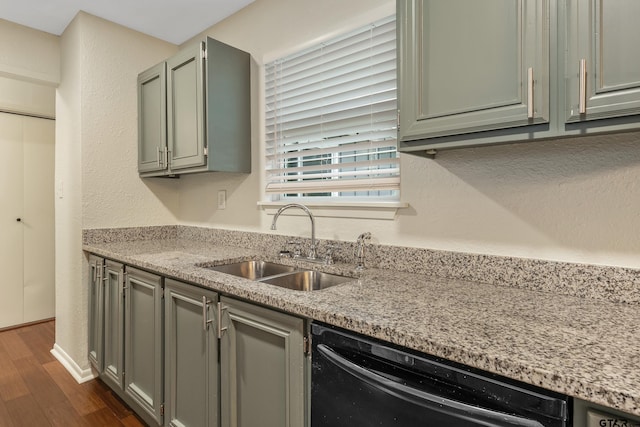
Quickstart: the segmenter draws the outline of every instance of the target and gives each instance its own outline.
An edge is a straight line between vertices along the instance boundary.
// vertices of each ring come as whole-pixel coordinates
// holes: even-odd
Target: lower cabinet
[[[103,356],[104,331],[104,287],[102,277],[104,270],[104,259],[91,254],[89,258],[89,266],[88,277],[89,287],[88,291],[89,295],[89,310],[88,323],[89,327],[88,340],[88,358],[93,368],[98,372],[102,372],[104,359]]]
[[[304,427],[309,425],[308,380],[310,360],[305,353],[305,323],[303,319],[264,307],[221,296],[211,290],[169,279],[115,262],[91,255],[89,259],[89,360],[101,379],[109,386],[150,426],[197,427]]]
[[[300,427],[306,425],[305,418],[306,397],[305,384],[304,320],[296,317],[262,307],[228,298],[221,297],[221,322],[220,363],[221,369],[221,418],[222,426],[247,427]]]
[[[113,261],[91,256],[89,262],[89,360],[101,379],[109,386],[124,400],[150,425],[163,425],[163,368],[162,277],[129,267]]]
[[[100,373],[102,380],[116,390],[122,390],[123,386],[124,362],[124,306],[123,302],[124,296],[124,265],[110,260],[106,260],[102,277],[104,289],[103,300],[104,326],[103,351],[103,367]]]
[[[164,400],[163,391],[164,370],[163,349],[163,329],[162,278],[156,275],[127,266],[125,276],[125,288],[124,367],[124,393],[145,412],[143,419],[151,418],[161,426],[163,421]]]
[[[166,410],[165,415],[166,425],[174,427],[214,427],[219,425],[219,375],[218,370],[217,293],[168,279],[165,283],[165,392]]]

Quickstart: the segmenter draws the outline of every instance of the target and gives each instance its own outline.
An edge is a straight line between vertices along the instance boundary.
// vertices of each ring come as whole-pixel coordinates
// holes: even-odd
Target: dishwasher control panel
[[[586,427],[640,427],[640,421],[635,421],[632,419],[610,413],[603,412],[590,409],[587,412],[587,422]]]

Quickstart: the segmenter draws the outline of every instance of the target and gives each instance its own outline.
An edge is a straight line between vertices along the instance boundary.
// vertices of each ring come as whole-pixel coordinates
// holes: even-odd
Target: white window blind
[[[324,43],[265,65],[267,193],[275,200],[308,197],[398,200],[400,179],[398,156],[396,150],[397,124],[396,78],[396,40],[395,17],[390,17]]]

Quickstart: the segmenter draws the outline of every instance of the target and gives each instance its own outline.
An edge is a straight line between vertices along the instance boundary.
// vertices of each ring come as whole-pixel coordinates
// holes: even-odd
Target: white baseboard
[[[50,352],[67,370],[73,377],[78,383],[83,383],[91,380],[97,377],[96,376],[91,369],[82,369],[58,344],[54,344],[53,348]]]

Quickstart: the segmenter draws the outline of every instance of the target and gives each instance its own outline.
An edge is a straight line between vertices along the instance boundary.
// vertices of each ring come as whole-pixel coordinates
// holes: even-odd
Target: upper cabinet
[[[640,40],[640,26],[636,20],[640,15],[640,3],[636,0],[565,0],[567,20],[566,97],[566,121],[573,122],[640,114],[640,57],[637,53]]]
[[[156,172],[166,170],[167,141],[166,120],[166,64],[163,62],[142,73],[138,77],[138,133],[139,137],[138,152],[138,173]]]
[[[208,37],[204,42],[198,42],[182,50],[166,61],[138,75],[139,127],[139,151],[138,170],[141,176],[171,176],[188,173],[216,171],[250,173],[251,167],[250,58],[249,54]]]
[[[399,37],[400,103],[399,124],[401,140],[435,137],[522,126],[549,121],[549,95],[548,80],[549,68],[547,2],[535,0],[493,0],[489,1],[465,0],[444,1],[440,0],[397,1],[400,33]]]
[[[432,156],[437,150],[638,129],[640,125],[640,56],[632,54],[640,43],[640,28],[633,19],[640,15],[640,2],[633,0],[450,0],[408,0],[397,2],[398,26],[398,141],[399,151]]]

